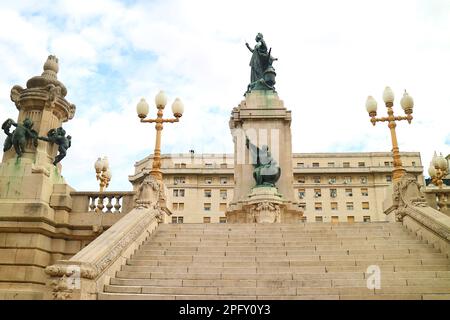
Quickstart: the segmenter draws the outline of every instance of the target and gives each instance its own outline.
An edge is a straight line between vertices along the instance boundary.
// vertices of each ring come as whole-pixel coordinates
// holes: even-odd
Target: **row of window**
[[[306,195],[306,190],[304,189],[298,189],[298,195],[299,199],[304,199]],[[320,189],[314,189],[314,198],[318,198],[322,197],[322,190]],[[330,197],[335,199],[338,195],[338,190],[336,189],[330,189]],[[345,191],[346,197],[353,197],[353,189],[349,188],[345,189]],[[369,194],[368,188],[361,188],[361,196],[368,196]]]
[[[323,203],[321,202],[315,202],[314,205],[314,210],[317,211],[322,211],[323,209]],[[337,211],[339,208],[338,202],[330,202],[330,207],[332,211]],[[349,212],[350,211],[354,210],[354,202],[346,202],[346,208]],[[361,205],[362,210],[369,210],[370,208],[369,202],[362,202]],[[303,211],[307,211],[306,203],[300,203],[299,206]]]
[[[175,163],[175,168],[179,168],[183,169],[187,168],[187,167],[186,163]],[[214,164],[212,163],[205,163],[204,166],[206,168],[214,168]],[[223,169],[227,169],[228,167],[227,163],[222,163],[221,165],[220,163],[220,168]]]
[[[343,168],[348,168],[352,167],[350,162],[343,162],[342,165]],[[393,162],[391,161],[385,161],[384,164],[385,167],[391,167],[393,166]],[[327,167],[332,168],[337,167],[335,162],[328,162]],[[318,168],[320,167],[320,163],[317,162],[313,162],[312,164],[312,168]],[[305,163],[303,162],[298,162],[297,165],[298,168],[305,168]],[[364,162],[358,162],[357,168],[358,167],[363,168],[361,167],[366,167],[366,163]],[[416,162],[414,161],[413,160],[411,164],[414,168],[416,166]]]
[[[173,189],[173,197],[185,197],[185,189]],[[220,190],[220,198],[224,200],[226,200],[228,195],[227,190]],[[213,197],[212,196],[212,190],[208,189],[205,189],[204,192],[204,197],[209,198]]]
[[[344,184],[348,184],[352,183],[353,180],[351,176],[344,176],[342,182]],[[297,182],[301,184],[302,184],[306,183],[307,179],[305,176],[298,176],[297,178]],[[362,184],[367,184],[368,182],[368,177],[366,176],[360,176],[358,181]],[[338,183],[338,180],[336,176],[333,176],[329,177],[328,182],[330,184],[334,184]],[[312,179],[313,183],[321,183],[322,181],[322,177],[320,176],[313,176]],[[392,182],[392,176],[390,175],[386,175],[386,182]]]
[[[172,223],[176,224],[180,224],[184,223],[184,217],[180,216],[173,216],[172,219]],[[211,223],[211,217],[203,217],[203,223]],[[227,221],[226,217],[219,217],[219,223],[226,223]]]
[[[185,204],[183,203],[172,203],[172,210],[175,211],[183,211],[185,207]],[[220,203],[219,206],[219,211],[225,212],[227,207],[227,203]],[[203,205],[204,211],[211,211],[212,206],[211,203],[204,203],[204,207]]]
[[[334,223],[338,223],[339,221],[339,216],[332,216],[331,218],[331,222]],[[348,223],[352,223],[355,222],[355,217],[353,216],[347,216],[347,221]],[[363,222],[371,222],[371,217],[369,216],[363,216]],[[321,216],[316,216],[315,218],[315,222],[323,222],[323,217]]]
[[[175,177],[174,178],[174,183],[175,185],[180,184],[185,184],[186,182],[186,177],[184,176],[177,176]],[[212,184],[214,180],[213,177],[205,177],[204,182],[206,184]],[[228,184],[228,178],[226,177],[220,177],[219,179],[219,183],[222,184]]]

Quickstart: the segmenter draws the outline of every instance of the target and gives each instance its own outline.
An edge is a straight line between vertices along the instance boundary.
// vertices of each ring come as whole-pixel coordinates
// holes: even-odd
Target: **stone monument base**
[[[247,198],[237,203],[231,203],[226,214],[228,223],[297,223],[302,221],[303,212],[297,207],[285,199],[278,192],[277,188],[271,187],[255,187],[247,197]]]

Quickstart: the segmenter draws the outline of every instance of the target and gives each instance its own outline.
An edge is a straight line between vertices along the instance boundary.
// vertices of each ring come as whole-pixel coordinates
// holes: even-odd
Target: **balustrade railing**
[[[127,213],[133,208],[134,203],[133,201],[135,192],[119,192],[110,191],[106,192],[72,192],[71,195],[73,202],[73,212],[83,212],[108,213],[116,214]]]

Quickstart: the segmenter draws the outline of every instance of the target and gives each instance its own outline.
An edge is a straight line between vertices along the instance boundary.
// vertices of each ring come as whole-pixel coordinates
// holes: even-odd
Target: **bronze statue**
[[[258,33],[255,39],[256,44],[253,50],[247,42],[246,44],[247,48],[252,52],[252,56],[250,61],[251,71],[251,80],[250,85],[257,82],[264,78],[264,74],[269,68],[273,69],[272,65],[273,61],[279,60],[271,56],[271,48],[268,52],[267,46],[264,39],[262,34]]]
[[[47,134],[47,138],[43,137],[39,137],[39,139],[49,142],[54,143],[58,145],[58,150],[59,154],[55,157],[53,164],[55,165],[61,161],[66,155],[67,153],[67,149],[71,147],[71,137],[69,134],[66,138],[66,131],[61,127],[60,127],[56,129],[51,129]]]
[[[260,148],[251,143],[248,137],[246,135],[246,146],[250,151],[252,155],[254,168],[253,175],[256,182],[256,187],[267,186],[271,187],[275,187],[276,182],[278,181],[281,175],[281,168],[277,164],[277,163],[270,154],[268,146],[264,145]]]
[[[19,159],[22,156],[25,150],[26,143],[31,140],[36,148],[38,144],[38,135],[36,131],[32,129],[33,125],[33,121],[29,118],[25,118],[22,125],[15,122],[11,119],[8,119],[3,123],[2,128],[5,133],[7,137],[4,143],[3,153],[4,152],[8,151],[13,145]],[[11,126],[15,126],[16,128],[11,134],[10,130]]]

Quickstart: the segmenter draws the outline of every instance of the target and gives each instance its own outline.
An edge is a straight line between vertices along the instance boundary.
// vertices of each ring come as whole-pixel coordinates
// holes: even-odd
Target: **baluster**
[[[96,206],[95,204],[96,196],[89,196],[89,208],[90,210],[88,211],[95,211]]]
[[[97,205],[97,209],[99,213],[103,212],[103,210],[105,207],[103,203],[104,201],[104,196],[99,196]]]
[[[115,211],[113,212],[118,213],[119,213],[122,211],[120,210],[122,206],[121,207],[120,201],[122,197],[121,195],[116,195],[115,197],[114,195],[115,201],[115,206],[114,204]]]
[[[111,196],[109,196],[107,197],[108,201],[106,207],[107,210],[106,213],[112,213],[111,209],[113,208],[112,202],[112,198],[114,197]]]

